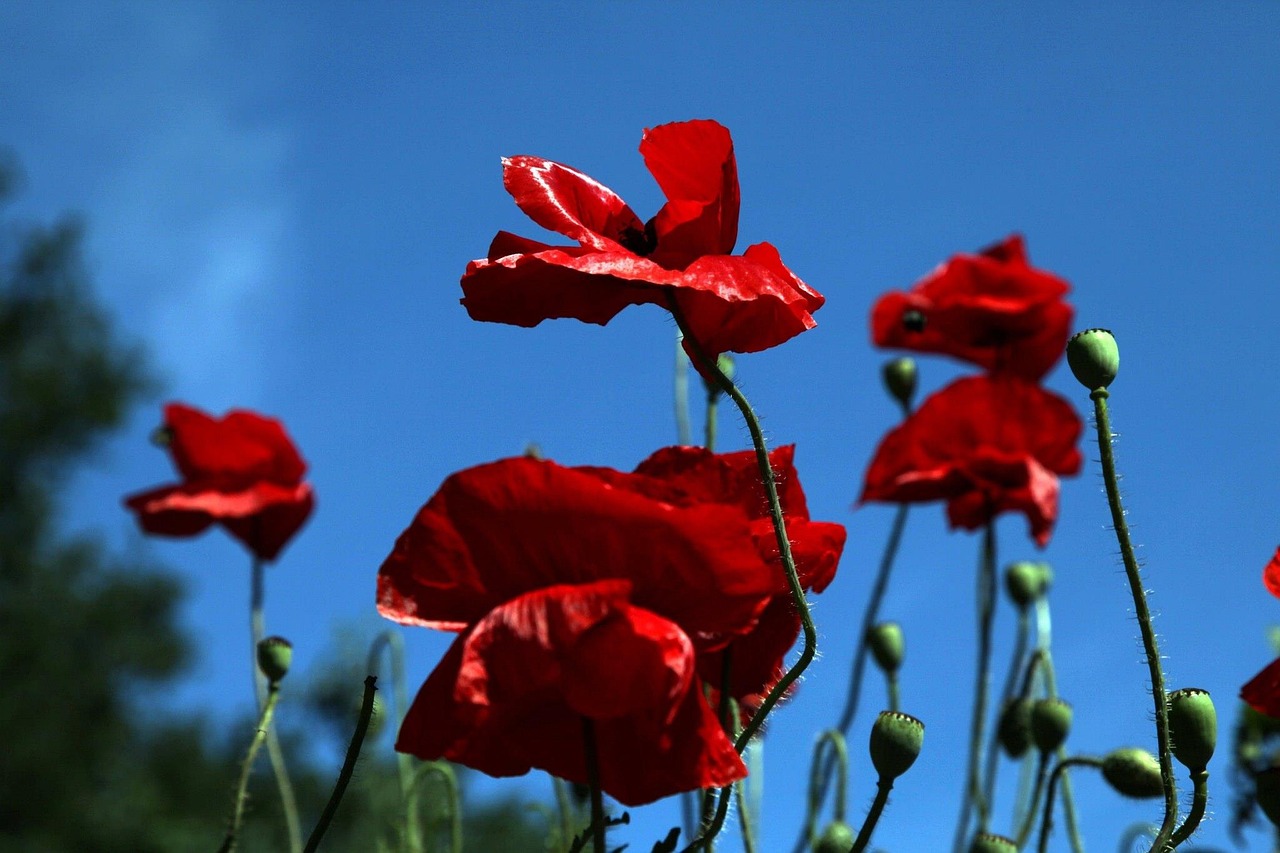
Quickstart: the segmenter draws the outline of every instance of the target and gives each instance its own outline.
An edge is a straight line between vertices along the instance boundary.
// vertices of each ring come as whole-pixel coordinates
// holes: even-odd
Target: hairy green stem
[[[379,661],[384,651],[389,659],[393,688],[397,732],[401,726],[408,708],[404,661],[404,640],[397,631],[388,629],[379,633],[375,638],[368,653],[367,672],[376,675],[379,670]],[[418,795],[412,757],[406,753],[396,752],[396,758],[404,826],[404,835],[411,853],[421,853],[423,846],[419,815]]]
[[[369,674],[364,681],[364,693],[360,712],[355,729],[348,747],[343,765],[330,798],[326,804],[304,848],[304,853],[315,853],[336,812],[352,776],[369,724],[373,709],[377,677]]]
[[[1052,814],[1055,792],[1060,779],[1066,780],[1068,768],[1072,766],[1084,766],[1096,768],[1101,768],[1102,760],[1086,756],[1076,756],[1059,760],[1050,776],[1044,808],[1038,847],[1039,853],[1046,853],[1052,822]]]
[[[1197,829],[1204,815],[1207,804],[1208,792],[1207,783],[1209,773],[1205,770],[1191,773],[1191,779],[1193,783],[1193,800],[1191,810],[1182,825],[1176,830],[1171,838],[1171,847],[1175,848],[1190,837]]]
[[[259,671],[257,661],[257,646],[265,636],[265,562],[256,556],[252,559],[251,576],[250,624],[251,630],[251,667],[257,711],[261,712],[264,708],[268,690],[265,677]],[[278,737],[274,729],[269,729],[266,735],[266,748],[281,801],[291,853],[297,853],[302,849],[301,830],[296,798]]]
[[[994,612],[996,584],[996,551],[994,518],[985,525],[978,570],[977,600],[978,630],[978,653],[970,731],[968,769],[953,846],[956,853],[964,850],[968,834],[971,812],[977,810],[978,831],[985,831],[989,820],[989,810],[983,794],[980,762],[990,677],[991,637]]]
[[[871,839],[872,834],[888,800],[888,796],[893,786],[893,780],[882,777],[877,781],[877,792],[869,813],[861,828],[850,853],[862,853]]]
[[[1153,698],[1158,751],[1164,794],[1164,817],[1158,834],[1151,848],[1152,853],[1162,853],[1166,850],[1178,820],[1178,806],[1168,721],[1168,702],[1158,646],[1139,568],[1131,542],[1118,486],[1107,400],[1109,395],[1104,387],[1090,392],[1095,405],[1095,421],[1105,485],[1114,528],[1124,564],[1146,655]]]
[[[254,735],[245,756],[237,786],[232,815],[228,825],[228,831],[217,853],[231,853],[235,850],[247,800],[248,784],[254,762],[261,747],[266,739],[279,696],[279,683],[273,683],[268,689],[267,694]]]

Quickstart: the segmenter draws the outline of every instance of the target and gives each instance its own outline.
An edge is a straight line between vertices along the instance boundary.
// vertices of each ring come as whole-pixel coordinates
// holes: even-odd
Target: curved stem
[[[1114,528],[1122,556],[1144,645],[1152,690],[1158,750],[1164,794],[1164,817],[1152,848],[1153,853],[1163,853],[1174,831],[1178,816],[1176,781],[1173,770],[1168,718],[1168,703],[1158,646],[1139,569],[1130,538],[1118,486],[1107,400],[1109,395],[1105,387],[1093,391],[1090,396],[1095,405],[1095,422],[1105,485]]]
[[[400,634],[393,630],[384,630],[376,636],[369,649],[367,668],[368,674],[377,674],[379,670],[379,659],[385,650],[389,659],[393,688],[397,732],[401,726],[408,708],[404,661],[404,642]],[[418,811],[418,794],[414,779],[413,758],[406,753],[396,752],[398,778],[401,794],[405,836],[410,853],[419,853],[423,850],[422,837]]]
[[[1029,618],[1025,608],[1019,608],[1014,649],[1010,659],[1010,663],[997,705],[997,721],[992,730],[992,734],[988,741],[983,778],[983,797],[988,804],[994,803],[999,754],[998,719],[1014,696],[1026,651],[1030,632]]]
[[[692,444],[689,409],[688,388],[688,361],[682,345],[683,335],[678,331],[675,338],[675,357],[673,375],[674,412],[677,435],[677,444],[685,446]]]
[[[1028,808],[1022,824],[1018,831],[1015,839],[1017,847],[1021,849],[1029,839],[1034,827],[1040,794],[1043,789],[1051,754],[1047,752],[1040,752],[1037,769],[1036,777]],[[1051,809],[1052,797],[1052,790],[1047,798],[1048,808]]]
[[[1208,771],[1202,770],[1191,774],[1193,785],[1193,800],[1191,810],[1183,823],[1174,833],[1171,838],[1170,846],[1175,848],[1190,837],[1195,831],[1203,818],[1207,804],[1208,788],[1207,790]]]
[[[849,853],[862,853],[869,842],[873,832],[887,802],[889,794],[893,786],[892,780],[881,777],[877,783],[877,793],[867,817]]]
[[[1046,853],[1048,841],[1052,823],[1052,813],[1055,791],[1060,778],[1065,780],[1067,769],[1071,766],[1085,766],[1099,768],[1103,765],[1100,759],[1084,756],[1077,756],[1060,760],[1050,777],[1045,804],[1038,847],[1039,853]]]
[[[772,688],[736,740],[735,748],[740,754],[776,704],[812,661],[816,653],[816,633],[803,588],[800,583],[783,516],[775,478],[762,430],[757,417],[743,394],[690,334],[682,313],[672,299],[669,307],[690,348],[699,362],[703,373],[711,378],[737,405],[745,421],[751,436],[763,485],[766,493],[780,558],[792,598],[801,619],[804,643],[801,655]]]
[[[978,571],[977,599],[978,605],[978,653],[970,731],[968,770],[953,846],[956,851],[963,851],[968,832],[971,811],[977,810],[978,831],[985,831],[989,820],[988,807],[983,794],[980,761],[990,677],[991,637],[994,612],[996,584],[996,549],[994,518],[985,525]]]
[[[364,693],[360,713],[338,778],[331,796],[307,842],[304,853],[315,853],[341,801],[354,770],[368,727],[372,715],[377,677],[369,674],[364,681]]]
[[[217,853],[230,853],[235,850],[246,803],[248,783],[257,754],[266,739],[279,696],[278,684],[272,684],[268,690],[266,701],[261,712],[258,724],[242,765],[232,815],[222,844]]]
[[[817,819],[824,798],[820,789],[823,781],[822,773],[827,765],[825,760],[829,754],[836,767],[836,791],[833,818],[837,821],[845,821],[845,813],[848,767],[847,746],[843,734],[835,729],[829,729],[821,734],[814,747],[808,791],[808,800],[805,824],[805,833],[809,846],[817,842]],[[830,745],[830,754],[825,748]]]
[[[462,853],[463,846],[461,808],[458,781],[452,767],[445,761],[433,761],[425,764],[417,771],[415,783],[432,774],[440,775],[446,789],[450,826],[450,853]]]
[[[261,712],[264,707],[268,690],[265,678],[259,671],[257,663],[257,645],[265,636],[265,616],[264,612],[265,592],[265,562],[256,556],[252,559],[250,615],[251,629],[251,668],[257,709]],[[266,748],[280,797],[291,851],[297,853],[302,848],[300,823],[296,799],[278,737],[274,729],[268,729],[266,736]]]

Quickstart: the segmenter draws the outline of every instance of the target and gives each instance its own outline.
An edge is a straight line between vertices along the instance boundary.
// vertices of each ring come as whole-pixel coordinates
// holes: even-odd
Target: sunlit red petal
[[[640,151],[648,168],[669,200],[654,218],[657,243],[654,259],[665,266],[682,268],[701,255],[729,255],[736,243],[740,201],[736,162],[729,130],[714,121],[697,120],[663,125],[645,130],[640,145]]]
[[[1280,659],[1276,659],[1241,688],[1240,698],[1255,710],[1268,716],[1280,718]]]
[[[622,199],[607,187],[575,169],[552,161],[530,156],[502,158],[504,185],[522,211],[539,225],[578,241],[581,245],[600,251],[617,251],[627,232],[643,232],[644,224]]]

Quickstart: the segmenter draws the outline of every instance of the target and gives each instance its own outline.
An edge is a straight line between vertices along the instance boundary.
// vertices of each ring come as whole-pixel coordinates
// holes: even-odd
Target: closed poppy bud
[[[1045,576],[1040,564],[1027,561],[1011,563],[1006,569],[1004,578],[1006,590],[1010,598],[1020,610],[1024,610],[1041,597],[1047,585]]]
[[[1049,753],[1058,749],[1065,741],[1071,727],[1073,716],[1072,707],[1064,701],[1055,698],[1039,699],[1033,704],[1030,721],[1033,741],[1042,753]]]
[[[259,669],[271,684],[279,682],[288,672],[292,659],[292,647],[289,641],[279,636],[271,636],[260,641],[257,645],[257,658]]]
[[[885,672],[891,674],[896,672],[903,662],[905,649],[903,633],[899,624],[895,622],[881,622],[868,630],[867,641],[877,665]]]
[[[885,386],[892,396],[904,407],[910,405],[915,393],[917,384],[917,369],[916,362],[911,357],[902,357],[886,362],[882,369],[882,375]]]
[[[1172,693],[1169,698],[1169,726],[1174,756],[1193,773],[1204,770],[1215,749],[1217,730],[1216,712],[1209,693],[1205,690],[1194,688],[1183,688]]]
[[[813,848],[814,853],[849,853],[855,841],[855,835],[852,829],[847,823],[837,820],[828,825]]]
[[[1014,698],[1005,704],[998,722],[997,734],[1003,750],[1011,758],[1018,758],[1025,754],[1031,743],[1031,721],[1032,701],[1024,698]]]
[[[892,780],[906,772],[915,761],[922,747],[924,731],[924,724],[919,720],[904,713],[893,711],[882,711],[873,725],[870,738],[870,757],[881,779]]]
[[[988,833],[980,833],[974,837],[969,848],[969,853],[1015,853],[1018,849],[1017,845],[1013,840],[1006,837]]]
[[[1280,827],[1280,767],[1272,766],[1255,775],[1255,798],[1258,805],[1273,825]]]
[[[1104,757],[1101,768],[1102,774],[1111,787],[1123,796],[1140,799],[1159,797],[1163,795],[1163,785],[1159,763],[1151,753],[1144,749],[1128,747],[1115,750]]]
[[[1079,382],[1091,391],[1108,387],[1116,377],[1119,367],[1119,356],[1118,347],[1112,333],[1105,329],[1095,328],[1076,333],[1068,342],[1066,351],[1069,366]]]

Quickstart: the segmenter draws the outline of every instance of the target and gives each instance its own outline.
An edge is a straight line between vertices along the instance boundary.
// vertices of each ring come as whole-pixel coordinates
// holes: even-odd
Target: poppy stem
[[[1096,388],[1089,394],[1095,408],[1095,422],[1106,491],[1114,528],[1125,568],[1146,654],[1154,704],[1157,741],[1164,795],[1164,818],[1151,849],[1152,853],[1161,853],[1168,849],[1178,818],[1176,780],[1173,769],[1168,717],[1168,702],[1157,641],[1139,568],[1129,534],[1118,486],[1107,400],[1110,395],[1106,388]]]
[[[1041,597],[1036,603],[1036,621],[1037,649],[1032,656],[1037,656],[1049,697],[1058,698],[1056,676],[1051,653],[1052,624],[1050,606],[1046,597]],[[1061,797],[1068,836],[1073,853],[1084,853],[1084,844],[1080,833],[1078,817],[1076,812],[1070,773],[1064,769],[1061,773]],[[1060,745],[1056,754],[1059,762],[1067,761],[1068,757],[1065,745]],[[1028,695],[1028,686],[1023,687],[1023,696]]]
[[[1027,812],[1015,840],[1018,848],[1022,849],[1029,839],[1034,828],[1036,815],[1039,808],[1039,798],[1046,779],[1051,753],[1040,751],[1038,761],[1035,781]],[[1052,810],[1053,791],[1052,786],[1048,792],[1045,808],[1047,812]],[[1055,780],[1057,775],[1057,768],[1055,768]]]
[[[358,720],[346,753],[345,759],[331,796],[320,816],[307,842],[304,853],[315,853],[339,805],[351,778],[372,716],[377,677],[369,674],[364,681],[364,695]]]
[[[1207,804],[1208,788],[1207,790],[1208,771],[1203,770],[1190,774],[1193,782],[1193,800],[1190,812],[1181,826],[1176,830],[1171,839],[1171,846],[1175,848],[1193,834],[1203,818]]]
[[[690,422],[688,390],[688,359],[682,347],[683,334],[677,331],[675,339],[675,355],[673,375],[674,409],[678,444],[683,446],[692,445],[692,438]]]
[[[704,430],[704,445],[707,450],[714,452],[716,443],[718,427],[718,411],[719,389],[712,387],[708,387],[706,395],[706,408]]]
[[[590,718],[583,716],[583,735],[586,769],[591,800],[591,829],[593,836],[593,853],[606,853],[605,836],[606,824],[603,807],[603,801],[596,741],[593,722]]]
[[[816,631],[803,589],[800,583],[783,516],[775,478],[764,437],[758,419],[746,398],[713,358],[709,357],[689,331],[683,313],[672,298],[669,307],[704,376],[709,376],[737,405],[750,432],[762,481],[767,497],[776,540],[791,595],[801,619],[804,641],[802,652],[794,665],[788,669],[770,691],[735,741],[735,749],[741,754],[775,705],[811,662],[816,654]],[[722,801],[727,799],[722,793]]]
[[[407,710],[407,693],[405,679],[403,639],[397,631],[386,630],[379,633],[371,644],[368,655],[367,670],[369,674],[377,674],[379,670],[379,660],[384,651],[389,659],[393,688],[397,732],[402,724]],[[396,752],[397,770],[404,814],[404,832],[410,853],[421,853],[423,848],[418,808],[418,796],[412,757],[406,753]]]
[[[1098,759],[1085,756],[1076,756],[1060,760],[1050,776],[1044,809],[1038,846],[1038,853],[1046,853],[1048,840],[1052,825],[1052,816],[1054,796],[1059,780],[1067,781],[1067,769],[1072,766],[1083,766],[1101,768],[1102,762]],[[1028,823],[1033,818],[1029,814]]]
[[[998,703],[999,714],[1003,714],[1004,710],[1013,697],[1018,684],[1018,677],[1022,670],[1030,633],[1030,621],[1026,609],[1019,608],[1015,644]],[[993,803],[998,769],[999,765],[998,758],[999,746],[998,729],[994,727],[988,740],[983,777],[983,791],[986,802]]]
[[[980,761],[990,677],[991,637],[994,614],[996,583],[996,547],[994,518],[985,524],[978,570],[977,600],[978,604],[978,657],[970,731],[968,770],[953,847],[957,851],[964,850],[969,828],[970,814],[977,810],[978,831],[985,831],[989,820],[989,810],[983,792]]]
[[[279,696],[279,683],[273,683],[270,687],[253,737],[242,764],[231,818],[222,844],[217,853],[230,853],[235,850],[247,800],[247,790],[249,778],[258,752],[266,738]]]
[[[869,842],[878,821],[882,814],[890,792],[893,786],[893,780],[882,776],[877,783],[877,792],[869,813],[861,828],[850,853],[862,853]]]
[[[257,663],[257,646],[265,635],[265,616],[264,612],[265,590],[265,561],[255,556],[252,561],[250,614],[251,630],[251,668],[257,709],[262,713],[268,700],[268,690],[265,677],[259,670]],[[266,729],[266,748],[279,793],[285,820],[291,853],[297,853],[302,849],[301,830],[296,799],[280,744],[275,729]]]
[[[845,818],[846,794],[848,767],[847,748],[843,734],[837,730],[831,729],[821,734],[814,747],[808,793],[807,811],[804,829],[807,846],[813,846],[818,842],[817,821],[824,797],[821,788],[824,781],[823,772],[832,761],[836,766],[836,792],[832,819],[842,822]]]

